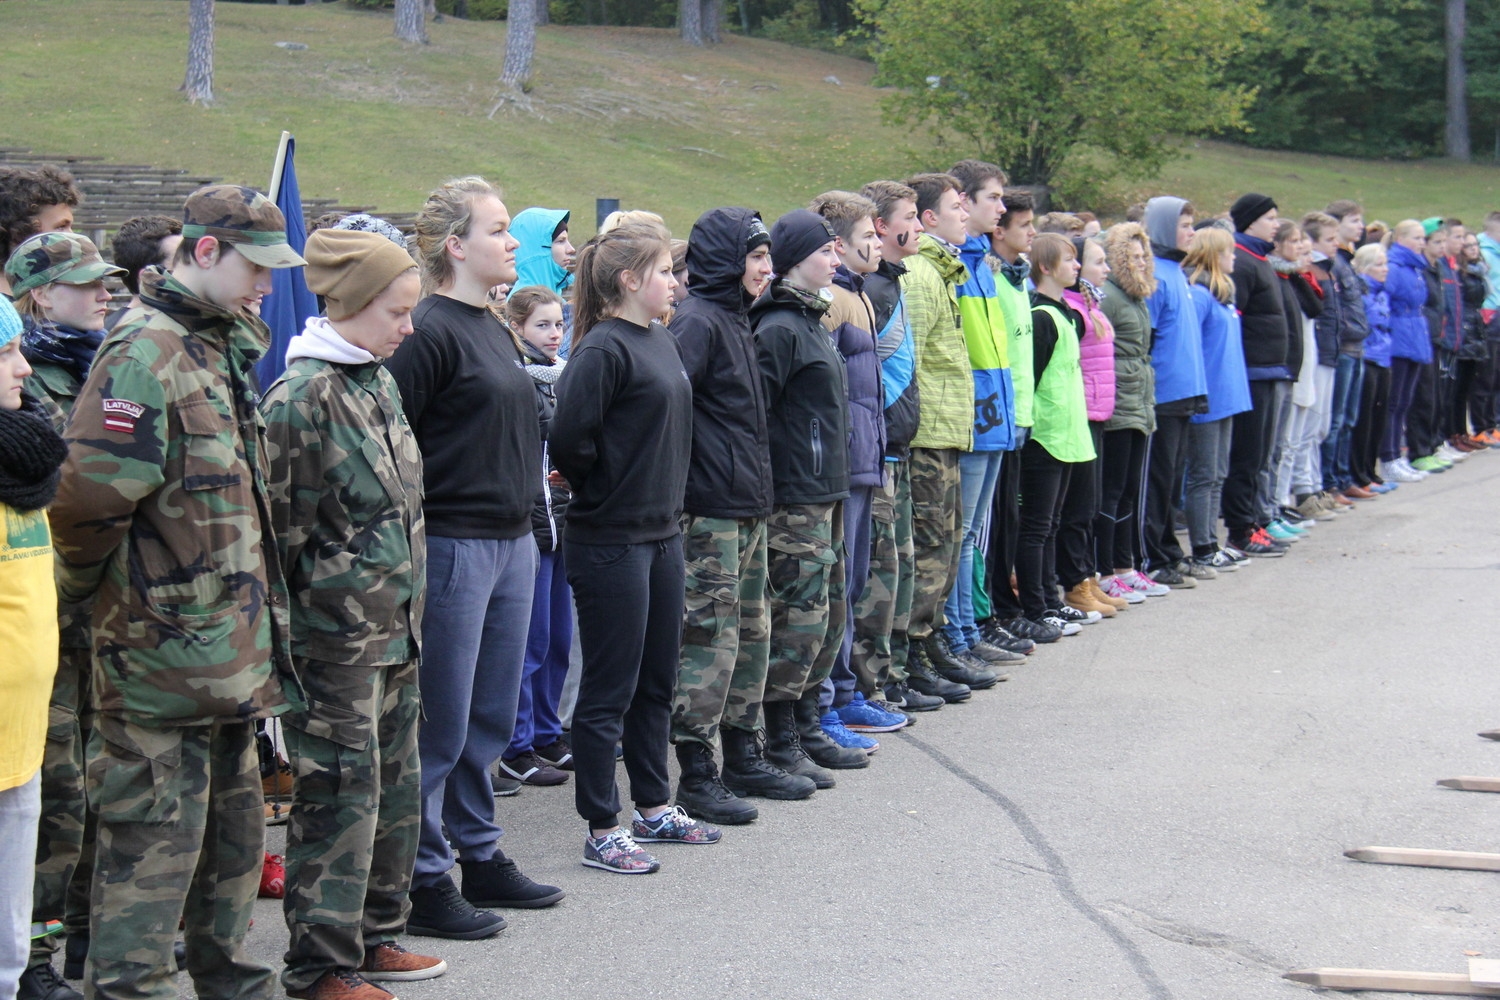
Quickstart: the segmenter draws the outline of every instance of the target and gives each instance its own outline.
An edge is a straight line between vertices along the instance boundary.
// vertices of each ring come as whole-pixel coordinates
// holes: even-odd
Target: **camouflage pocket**
[[[184,432],[183,455],[183,489],[190,491],[221,489],[241,483],[232,424],[229,417],[221,413],[207,397],[189,398],[178,404],[177,410]]]
[[[124,647],[156,650],[174,666],[191,666],[202,657],[193,651],[227,642],[235,627],[239,623],[238,608],[232,604],[201,614],[197,605],[185,605],[146,607],[121,605],[126,618],[124,631],[114,636],[114,641]]]
[[[826,539],[778,530],[768,541],[768,592],[772,601],[804,611],[814,611],[827,608],[831,569],[838,559],[838,554]]]
[[[368,749],[373,725],[375,681],[381,671],[380,667],[356,667],[298,658],[297,663],[307,705],[306,710],[284,715],[285,723],[310,735],[353,749],[362,751]]]
[[[872,520],[887,524],[894,524],[896,519],[896,499],[893,486],[889,484],[875,490],[872,496],[871,505]]]
[[[101,716],[91,737],[86,774],[88,802],[97,807],[101,823],[172,823],[178,819],[180,790],[173,779],[182,763],[182,729],[156,729],[134,725],[112,717]]]
[[[952,511],[940,500],[935,503],[913,503],[913,539],[917,549],[933,549],[940,548],[947,544],[955,537],[957,529],[953,523]]]

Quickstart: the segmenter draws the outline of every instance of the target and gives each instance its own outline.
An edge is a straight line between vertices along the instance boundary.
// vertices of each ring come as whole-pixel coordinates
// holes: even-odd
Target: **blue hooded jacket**
[[[969,279],[957,286],[956,293],[973,374],[974,392],[973,452],[1012,451],[1017,446],[1015,430],[1015,403],[1008,353],[1008,334],[992,270],[986,260],[990,247],[989,239],[971,235],[959,249],[959,257],[969,272]]]
[[[1388,250],[1389,269],[1385,287],[1390,307],[1390,356],[1425,363],[1432,361],[1432,345],[1424,310],[1428,295],[1426,278],[1427,262],[1425,257],[1398,243],[1393,243]]]
[[[1152,243],[1157,289],[1147,300],[1153,328],[1151,359],[1155,374],[1156,406],[1207,395],[1207,384],[1204,365],[1202,335],[1198,311],[1192,301],[1187,280],[1180,263],[1182,252],[1175,250],[1175,231],[1185,200],[1173,197],[1157,197],[1148,203],[1144,227]]]
[[[1368,322],[1369,333],[1364,343],[1364,360],[1385,368],[1390,368],[1391,350],[1391,308],[1384,283],[1368,275],[1364,275],[1366,289],[1364,300],[1365,311]]]
[[[564,296],[573,282],[573,275],[555,262],[552,257],[552,240],[560,224],[565,227],[571,215],[568,211],[533,207],[518,213],[511,222],[510,234],[521,243],[516,252],[517,278],[512,291],[535,285],[541,285]]]

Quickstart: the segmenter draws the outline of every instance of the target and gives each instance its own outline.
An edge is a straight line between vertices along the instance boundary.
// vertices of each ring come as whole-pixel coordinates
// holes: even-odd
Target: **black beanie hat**
[[[747,234],[745,240],[745,253],[746,257],[760,247],[771,244],[771,237],[759,214],[753,212],[747,221]]]
[[[1278,208],[1276,202],[1267,195],[1256,193],[1246,193],[1236,200],[1230,210],[1231,218],[1237,231],[1244,232],[1248,227],[1272,210]]]
[[[797,209],[779,218],[770,231],[772,261],[775,272],[783,276],[792,268],[838,236],[823,216],[806,209]]]

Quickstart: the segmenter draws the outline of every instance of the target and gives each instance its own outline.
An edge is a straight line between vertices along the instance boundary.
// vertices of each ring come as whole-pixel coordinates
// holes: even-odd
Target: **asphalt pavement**
[[[1469,953],[1500,959],[1500,887],[1493,874],[1361,864],[1341,853],[1366,844],[1499,852],[1500,796],[1438,788],[1436,780],[1459,775],[1500,776],[1500,745],[1475,734],[1499,726],[1500,554],[1500,454],[1480,453],[1450,472],[1398,490],[1318,527],[1289,553],[1133,608],[1037,652],[1005,683],[884,737],[868,769],[838,773],[838,786],[799,803],[760,802],[761,818],[711,846],[659,845],[660,873],[625,877],[580,866],[584,826],[572,809],[572,783],[495,800],[506,834],[500,846],[533,878],[565,887],[569,896],[548,911],[508,911],[509,929],[481,943],[409,937],[407,947],[446,958],[451,969],[441,979],[392,986],[402,1000],[700,997],[855,1000],[1004,997],[1029,1000],[1208,1000],[1295,997],[1308,989],[1279,979],[1287,969],[1326,966],[1465,972]],[[260,958],[278,964],[286,937],[278,902],[259,901],[251,947]]]

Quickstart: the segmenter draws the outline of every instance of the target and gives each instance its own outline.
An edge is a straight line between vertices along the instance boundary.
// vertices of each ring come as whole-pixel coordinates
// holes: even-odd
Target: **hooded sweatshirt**
[[[750,299],[742,284],[748,238],[755,229],[765,230],[758,214],[748,208],[714,208],[700,217],[691,230],[686,261],[689,273],[688,297],[675,310],[669,329],[676,339],[693,391],[692,444],[685,499],[685,511],[692,516],[724,518],[761,518],[772,512],[773,492],[765,395],[748,314]]]
[[[573,275],[555,262],[552,256],[552,242],[560,224],[565,228],[570,216],[569,211],[534,207],[523,210],[511,222],[510,233],[520,244],[516,252],[517,279],[511,291],[534,285],[540,285],[560,294],[565,294],[573,282]]]
[[[991,244],[987,237],[970,235],[959,251],[959,258],[968,270],[968,279],[957,286],[956,293],[972,372],[974,392],[973,425],[973,450],[986,452],[1012,450],[1016,447],[1016,412],[1008,352],[1009,347],[1006,318],[1000,304],[994,275],[986,259]]]
[[[1147,300],[1153,327],[1152,364],[1155,374],[1155,399],[1158,408],[1185,400],[1177,409],[1186,415],[1197,411],[1207,390],[1198,313],[1191,300],[1188,282],[1181,266],[1183,252],[1176,249],[1176,231],[1186,200],[1173,197],[1157,197],[1148,202],[1143,225],[1152,244],[1157,288]]]
[[[1432,343],[1424,310],[1428,296],[1426,274],[1428,267],[1424,256],[1398,243],[1393,243],[1388,250],[1389,269],[1385,285],[1390,311],[1390,356],[1427,364],[1432,358]]]
[[[973,373],[963,332],[956,287],[969,279],[964,264],[929,233],[919,235],[918,253],[905,261],[907,271],[901,281],[914,339],[921,406],[918,429],[911,443],[915,448],[971,450],[973,442]]]
[[[832,302],[821,322],[831,335],[840,354],[844,357],[849,405],[849,454],[851,486],[874,487],[883,483],[886,444],[882,372],[873,331],[875,324],[874,307],[864,292],[864,277],[841,265],[831,286]]]

